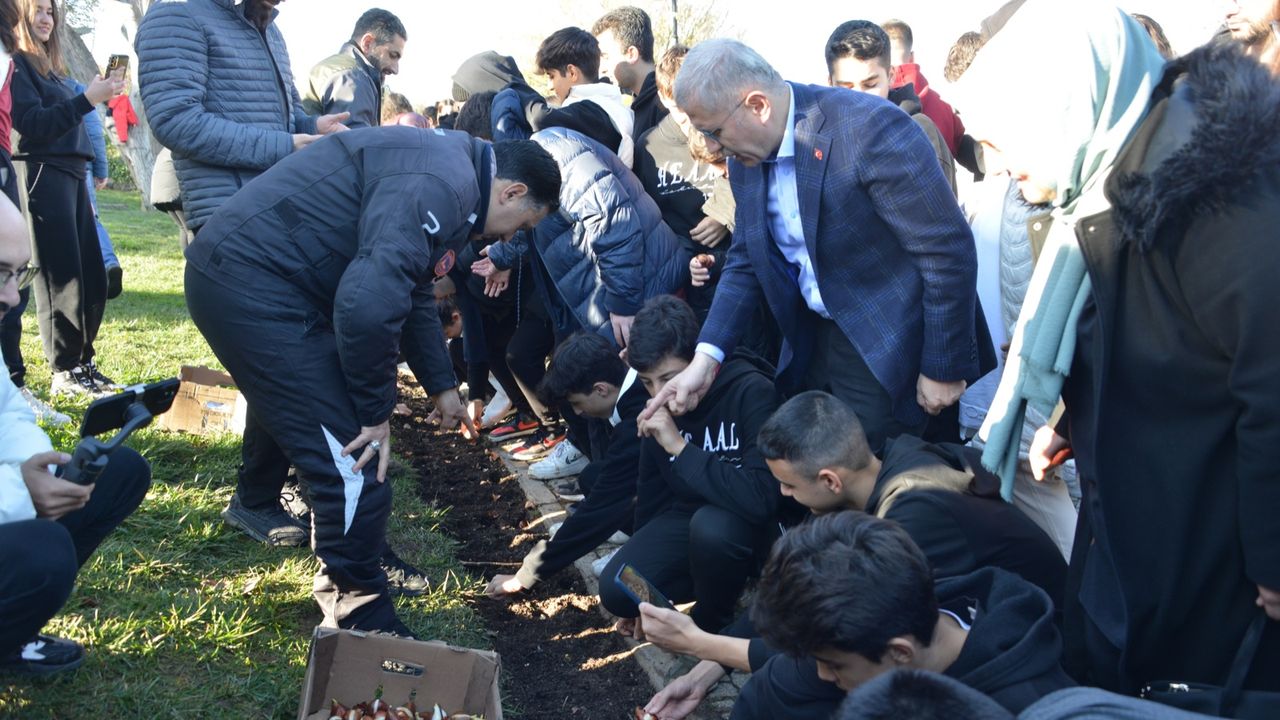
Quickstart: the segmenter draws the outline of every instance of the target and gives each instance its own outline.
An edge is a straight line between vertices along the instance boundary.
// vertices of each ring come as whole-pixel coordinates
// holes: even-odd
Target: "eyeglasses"
[[[725,117],[721,122],[719,127],[714,130],[698,130],[704,137],[719,143],[721,142],[720,136],[724,127],[728,122],[745,103],[749,95],[743,97]]]
[[[37,266],[29,264],[15,270],[4,269],[0,269],[0,289],[8,284],[11,279],[16,280],[18,290],[26,289],[32,282],[40,270]]]

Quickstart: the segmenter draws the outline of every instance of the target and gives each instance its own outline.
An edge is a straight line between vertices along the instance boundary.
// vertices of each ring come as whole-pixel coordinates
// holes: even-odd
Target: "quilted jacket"
[[[316,120],[304,113],[290,67],[284,38],[273,22],[262,32],[243,14],[244,3],[233,0],[165,0],[153,4],[140,26],[136,40],[141,94],[155,136],[171,150],[189,225],[194,230],[203,225],[214,211],[252,178],[293,152],[293,133],[316,133]]]

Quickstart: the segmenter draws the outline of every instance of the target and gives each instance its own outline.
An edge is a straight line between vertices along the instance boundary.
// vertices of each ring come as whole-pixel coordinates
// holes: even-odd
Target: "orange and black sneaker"
[[[531,434],[540,428],[540,423],[536,420],[520,414],[513,419],[496,427],[488,433],[488,439],[495,441],[502,442]]]

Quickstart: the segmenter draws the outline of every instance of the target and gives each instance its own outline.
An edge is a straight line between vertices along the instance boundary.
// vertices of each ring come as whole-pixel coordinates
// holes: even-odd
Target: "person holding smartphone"
[[[16,0],[0,0],[0,74],[4,82],[0,85],[0,189],[15,206],[20,206],[17,176],[12,161],[11,131],[12,127],[12,79],[14,71],[13,55],[17,52],[17,39],[14,29],[20,18]],[[22,288],[20,292],[19,302],[0,315],[0,354],[4,357],[8,375],[39,421],[58,426],[70,424],[70,418],[36,396],[25,385],[26,366],[21,351],[22,317],[30,297],[30,288]]]
[[[78,94],[65,84],[65,67],[55,26],[61,21],[57,0],[19,0],[20,19],[15,27],[18,43],[12,87],[14,128],[20,133],[17,159],[26,162],[28,206],[35,242],[36,262],[40,269],[34,282],[38,320],[47,360],[53,372],[52,393],[96,397],[119,388],[96,366],[94,344],[104,314],[107,291],[107,278],[86,183],[86,166],[95,156],[82,118],[97,105],[123,92],[124,80],[118,76],[94,78],[84,92]]]
[[[150,465],[135,450],[117,448],[95,485],[79,485],[56,476],[53,469],[71,460],[68,455],[55,451],[48,436],[43,432],[19,390],[7,376],[0,379],[0,618],[0,675],[45,676],[75,668],[84,661],[85,650],[77,641],[40,634],[41,627],[63,606],[72,591],[78,571],[110,533],[140,505],[151,483]],[[24,221],[15,205],[0,198],[0,315],[19,303],[19,293],[35,275]]]

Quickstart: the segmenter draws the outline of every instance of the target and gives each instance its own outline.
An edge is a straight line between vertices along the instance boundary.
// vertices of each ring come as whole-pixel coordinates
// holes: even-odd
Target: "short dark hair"
[[[509,140],[493,143],[493,149],[496,165],[496,177],[522,183],[529,187],[528,199],[538,206],[547,208],[550,214],[559,210],[559,198],[561,179],[559,167],[553,157],[543,148],[532,140]]]
[[[400,19],[389,11],[377,8],[373,8],[363,13],[357,21],[352,34],[351,41],[355,44],[366,33],[373,34],[376,45],[384,45],[392,42],[397,36],[407,40],[407,34],[404,26]]]
[[[598,80],[601,54],[598,42],[592,34],[578,27],[568,27],[557,31],[543,40],[537,52],[535,61],[539,72],[546,73],[554,69],[562,74],[566,73],[569,65],[575,65],[589,82]]]
[[[492,103],[497,93],[493,91],[485,91],[471,95],[458,113],[455,122],[455,129],[466,132],[472,136],[492,141]]]
[[[775,544],[761,576],[750,617],[767,642],[792,655],[812,655],[827,649],[858,654],[872,662],[881,661],[891,639],[907,635],[926,646],[932,643],[939,612],[930,565],[922,552],[898,524],[856,511],[844,511],[812,518],[785,533]]]
[[[693,360],[700,328],[696,315],[686,302],[672,295],[658,295],[648,300],[635,316],[627,348],[627,362],[637,371],[644,372],[660,364],[665,357],[674,356],[689,361]]]
[[[879,59],[887,69],[891,67],[891,48],[889,35],[879,26],[872,22],[864,20],[852,20],[841,24],[833,32],[827,41],[825,49],[825,56],[828,72],[833,73],[836,61],[851,56],[863,62]]]
[[[675,80],[689,51],[689,47],[682,45],[675,45],[668,49],[664,54],[655,69],[655,84],[659,94],[664,97],[673,99],[675,90]]]
[[[850,693],[835,716],[836,720],[896,720],[901,717],[916,720],[1013,720],[1014,715],[991,698],[972,688],[947,676],[923,670],[904,668],[885,673],[855,689]]]
[[[459,311],[455,298],[452,296],[447,296],[436,300],[436,307],[442,328],[446,327],[453,322],[453,315]]]
[[[980,32],[970,31],[961,35],[949,50],[944,71],[944,77],[949,82],[954,83],[965,73],[976,57],[979,51],[987,42]]]
[[[862,470],[869,465],[873,456],[864,430],[855,412],[839,398],[821,391],[808,391],[795,396],[781,405],[759,430],[757,448],[766,460],[781,460],[796,465],[798,470],[809,478],[814,478],[822,468],[840,467],[855,471]]]
[[[897,39],[902,46],[905,53],[913,51],[913,34],[911,28],[906,22],[896,19],[891,19],[881,23],[882,29],[886,32],[891,39]]]
[[[570,394],[589,394],[596,382],[603,382],[620,387],[624,381],[627,373],[627,365],[620,359],[617,349],[607,340],[595,333],[580,331],[563,341],[556,349],[544,377],[537,387],[537,396],[547,405],[553,407],[563,404]]]
[[[636,47],[643,62],[654,63],[654,36],[650,17],[644,10],[633,6],[625,6],[611,10],[596,21],[591,30],[592,36],[598,36],[607,30],[612,32],[624,50],[629,47]]]

